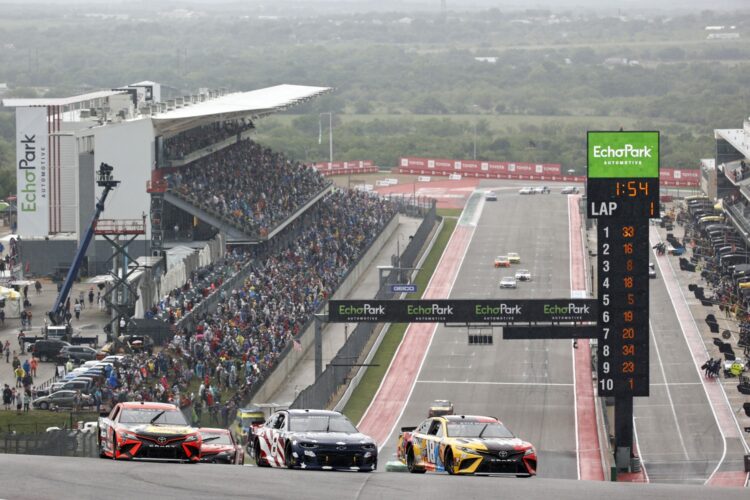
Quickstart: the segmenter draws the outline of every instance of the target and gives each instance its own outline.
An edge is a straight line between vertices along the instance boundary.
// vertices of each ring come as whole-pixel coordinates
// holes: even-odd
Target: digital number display
[[[597,230],[599,267],[598,274],[599,306],[598,373],[599,396],[648,396],[649,392],[649,284],[648,269],[649,257],[648,223],[646,219],[639,223],[632,219],[600,219]]]
[[[649,395],[649,280],[648,271],[650,251],[649,236],[649,218],[659,218],[659,132],[588,132],[587,216],[597,219],[599,325],[598,348],[598,395],[603,396],[630,397]]]

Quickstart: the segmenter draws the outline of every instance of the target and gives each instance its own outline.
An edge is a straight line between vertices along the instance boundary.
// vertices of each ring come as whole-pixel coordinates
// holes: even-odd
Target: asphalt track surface
[[[511,498],[570,500],[591,499],[630,500],[634,498],[696,500],[718,500],[746,498],[747,490],[697,487],[678,485],[656,485],[547,479],[526,479],[483,477],[457,477],[433,474],[419,475],[377,472],[368,474],[360,473],[301,471],[234,466],[115,462],[110,460],[67,458],[21,455],[0,455],[0,498],[32,500],[87,499],[122,499],[157,498],[161,500],[202,498],[285,499],[299,498],[328,500],[413,498],[418,499],[456,498],[466,499]]]
[[[394,454],[399,427],[416,425],[425,418],[431,401],[448,398],[454,402],[456,413],[497,416],[520,437],[534,444],[539,456],[538,477],[578,479],[572,348],[568,340],[503,341],[501,328],[495,329],[493,346],[468,346],[466,328],[451,328],[439,324],[411,395],[396,428],[381,450],[382,459],[387,460]],[[570,298],[569,230],[567,220],[567,197],[559,194],[520,196],[515,189],[498,191],[498,202],[485,202],[473,237],[450,295],[451,298]],[[519,268],[530,269],[533,281],[518,284],[518,289],[499,289],[498,284],[502,276],[511,275]],[[522,262],[509,268],[494,269],[493,264],[496,255],[518,252]]]
[[[650,397],[634,399],[634,417],[639,449],[650,482],[662,482],[702,484],[709,479],[722,458],[724,443],[699,375],[695,366],[665,284],[662,269],[657,268],[657,279],[650,280]],[[657,257],[651,254],[651,262],[656,262]]]

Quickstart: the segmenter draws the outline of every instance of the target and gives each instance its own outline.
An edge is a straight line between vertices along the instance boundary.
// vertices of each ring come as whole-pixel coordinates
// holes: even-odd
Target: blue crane
[[[97,175],[97,186],[103,187],[103,191],[96,203],[95,210],[90,224],[77,250],[74,258],[51,311],[47,312],[52,325],[59,326],[65,324],[65,305],[70,293],[73,283],[77,276],[85,254],[94,235],[98,219],[103,211],[106,199],[110,191],[116,187],[121,182],[113,179],[112,175],[113,167],[105,163],[101,163]]]

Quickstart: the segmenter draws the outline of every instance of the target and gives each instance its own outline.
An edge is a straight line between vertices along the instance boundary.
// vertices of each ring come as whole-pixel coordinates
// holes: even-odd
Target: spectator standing
[[[28,413],[30,409],[31,395],[29,391],[24,391],[23,398],[23,409],[24,413]]]
[[[0,326],[1,324],[4,328],[4,325],[6,315],[4,309],[0,309]]]
[[[79,292],[79,296],[78,301],[81,306],[82,309],[85,308],[85,295],[83,290],[80,290]]]
[[[80,320],[81,308],[81,304],[76,298],[76,301],[74,307],[75,318],[76,320]]]
[[[2,396],[4,410],[11,410],[12,393],[11,389],[8,384],[5,384],[3,389]]]
[[[38,360],[35,356],[32,356],[30,363],[31,375],[35,378],[37,374]]]
[[[36,279],[35,284],[35,288],[37,295],[41,294],[42,289],[42,285],[40,281]]]
[[[93,309],[94,295],[93,287],[92,286],[89,290],[88,296],[89,302],[89,307]]]

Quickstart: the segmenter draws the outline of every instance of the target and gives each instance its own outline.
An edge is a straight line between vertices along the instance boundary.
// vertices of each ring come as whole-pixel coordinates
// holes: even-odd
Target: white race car
[[[530,187],[524,187],[519,190],[519,194],[523,195],[534,194],[535,194],[534,189]]]
[[[515,279],[519,281],[531,281],[531,274],[529,270],[525,269],[519,269],[515,274]]]
[[[515,277],[511,276],[507,276],[502,278],[499,284],[500,289],[501,288],[517,288],[517,281]]]

